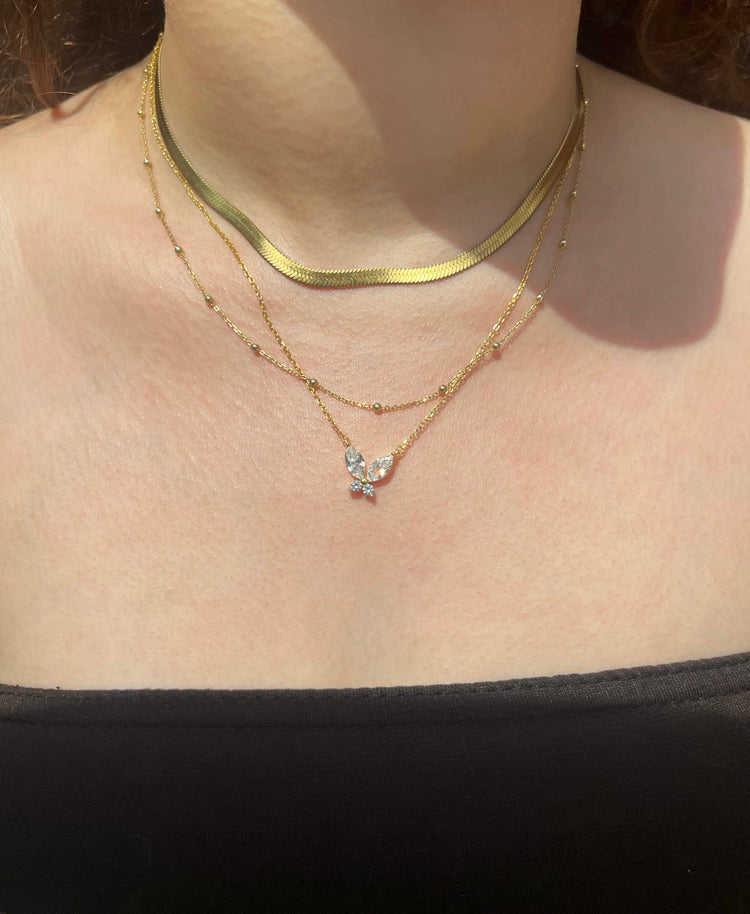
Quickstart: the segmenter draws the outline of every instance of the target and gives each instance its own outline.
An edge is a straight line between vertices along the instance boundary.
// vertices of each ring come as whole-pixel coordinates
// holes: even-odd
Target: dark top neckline
[[[333,689],[63,689],[0,685],[0,911],[74,911],[78,914],[181,914],[185,911],[356,911],[360,914],[478,911],[643,912],[702,914],[707,911],[750,911],[750,656],[748,652],[654,665],[493,681]]]
[[[374,693],[415,695],[419,692],[438,694],[445,691],[453,693],[480,690],[503,691],[552,688],[571,683],[583,685],[655,676],[671,676],[690,671],[742,665],[750,663],[750,650],[723,655],[594,671],[519,677],[496,680],[484,680],[387,686],[321,687],[260,687],[256,688],[202,687],[100,687],[85,689],[31,686],[0,682],[0,694],[74,694],[78,696],[108,694],[134,694],[170,693],[177,696],[213,693],[240,693],[245,694],[268,693],[299,696],[315,695],[323,693],[345,697],[367,697]]]
[[[238,728],[270,726],[360,726],[441,721],[446,723],[525,716],[600,712],[708,701],[724,695],[750,691],[750,651],[719,656],[597,671],[498,680],[395,686],[371,686],[336,688],[264,688],[250,689],[194,688],[61,689],[0,683],[0,719],[61,726],[145,726]]]

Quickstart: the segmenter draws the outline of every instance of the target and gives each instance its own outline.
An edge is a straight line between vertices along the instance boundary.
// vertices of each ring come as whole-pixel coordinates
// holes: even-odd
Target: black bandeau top
[[[441,685],[328,689],[61,689],[0,685],[0,913],[12,914],[254,914],[258,912],[523,912],[750,913],[750,651],[727,656],[589,673]]]

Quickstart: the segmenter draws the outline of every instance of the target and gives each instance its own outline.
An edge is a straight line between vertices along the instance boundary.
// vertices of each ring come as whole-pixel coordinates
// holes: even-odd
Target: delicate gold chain
[[[567,209],[561,239],[557,248],[552,269],[545,285],[526,312],[505,334],[499,341],[494,339],[525,286],[532,265],[572,164],[575,148],[567,161],[518,288],[505,311],[494,325],[468,364],[457,372],[448,384],[441,387],[437,395],[440,399],[415,428],[389,455],[394,458],[403,456],[427,426],[447,403],[483,358],[496,352],[534,315],[556,275],[562,253],[567,244],[567,234],[572,213],[572,204],[576,196],[585,141],[585,115],[588,102],[584,95],[584,111],[580,142],[573,189],[568,196]],[[351,405],[367,408],[373,407],[338,396],[319,386],[317,381],[304,373],[268,317],[262,295],[255,281],[246,268],[231,241],[214,222],[198,201],[193,199],[231,249],[256,293],[266,321],[294,367],[290,368],[272,357],[243,333],[215,302],[192,269],[183,250],[168,224],[161,208],[150,159],[145,119],[145,108],[149,85],[151,85],[152,120],[158,142],[159,138],[153,106],[154,55],[144,71],[146,77],[143,84],[139,113],[144,159],[156,212],[174,247],[203,296],[205,301],[252,350],[286,372],[305,381],[322,412],[345,447],[351,446],[351,440],[338,425],[319,395],[320,389]],[[392,408],[406,408],[434,398],[435,394]],[[170,166],[180,176],[176,164]],[[169,162],[167,150],[161,148]]]
[[[196,171],[174,137],[164,111],[161,91],[160,52],[163,35],[160,34],[153,52],[152,66],[155,91],[154,105],[160,133],[170,154],[186,181],[203,201],[238,229],[264,259],[279,272],[303,284],[327,288],[358,287],[370,285],[431,282],[457,274],[477,264],[499,249],[523,226],[558,182],[582,134],[585,96],[580,75],[576,67],[577,102],[563,139],[545,170],[520,204],[502,225],[481,243],[449,260],[424,267],[386,267],[354,269],[316,269],[298,263],[280,251],[251,220],[218,192]]]
[[[361,409],[368,409],[377,413],[407,409],[424,404],[445,395],[449,385],[442,385],[428,395],[398,404],[382,404],[378,401],[369,402],[345,396],[320,383],[318,379],[308,377],[302,370],[271,320],[262,295],[253,278],[249,273],[233,243],[216,223],[202,202],[198,199],[163,143],[154,111],[155,105],[155,82],[149,78],[152,129],[157,142],[168,164],[180,180],[189,197],[229,248],[253,288],[264,320],[294,368],[290,368],[277,360],[263,350],[255,349],[274,365],[339,401]],[[489,345],[501,325],[507,318],[524,289],[542,240],[559,199],[559,189],[551,202],[520,283],[504,312],[493,327],[492,337],[485,341]],[[572,153],[558,186],[563,184],[572,160]],[[204,295],[205,291],[186,262],[187,269]],[[149,69],[149,77],[156,72],[153,63]],[[148,157],[147,143],[144,147],[144,154]],[[461,371],[472,370],[469,364]],[[213,297],[205,296],[210,303]]]

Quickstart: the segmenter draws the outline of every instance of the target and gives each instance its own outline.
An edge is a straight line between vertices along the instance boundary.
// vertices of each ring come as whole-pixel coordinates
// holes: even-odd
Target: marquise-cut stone
[[[353,446],[349,446],[346,450],[345,455],[346,466],[350,473],[356,478],[361,480],[365,478],[365,469],[366,465],[363,457],[359,451]]]
[[[392,454],[387,456],[378,458],[372,463],[367,474],[368,481],[377,481],[385,477],[390,471],[393,465],[394,458]]]

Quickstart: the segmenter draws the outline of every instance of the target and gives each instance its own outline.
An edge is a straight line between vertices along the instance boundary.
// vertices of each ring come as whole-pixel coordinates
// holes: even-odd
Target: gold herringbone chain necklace
[[[561,256],[567,244],[567,235],[578,184],[585,141],[585,110],[589,101],[584,97],[584,115],[573,189],[569,194],[562,235],[547,282],[526,312],[499,341],[495,338],[524,289],[536,256],[560,195],[573,160],[573,152],[569,157],[554,194],[520,283],[504,312],[492,328],[470,361],[456,373],[447,385],[441,385],[437,392],[426,397],[389,407],[346,398],[327,389],[303,371],[270,320],[261,292],[228,236],[220,229],[194,194],[160,140],[154,109],[153,87],[155,58],[153,54],[150,65],[144,69],[145,77],[143,85],[139,114],[144,157],[156,213],[179,256],[208,306],[214,309],[251,350],[287,373],[304,381],[325,417],[345,447],[345,460],[347,468],[354,478],[349,489],[372,497],[375,490],[373,484],[389,475],[396,459],[402,457],[483,359],[497,352],[537,311],[558,270]],[[151,119],[157,141],[170,166],[180,179],[196,205],[229,247],[254,290],[266,322],[294,368],[290,368],[274,358],[244,334],[215,302],[195,273],[165,218],[155,183],[145,123],[147,96],[151,103]],[[408,408],[438,397],[439,401],[404,440],[387,455],[376,459],[368,470],[364,459],[339,426],[319,396],[321,390],[346,403],[377,412]]]
[[[199,197],[237,229],[269,264],[283,274],[303,284],[325,288],[355,287],[369,285],[430,282],[451,276],[470,268],[495,252],[523,226],[557,183],[578,142],[583,126],[585,95],[580,74],[576,68],[577,101],[564,137],[546,168],[519,205],[500,227],[481,243],[447,261],[423,267],[384,267],[357,269],[317,269],[300,264],[281,252],[249,218],[226,199],[197,172],[174,137],[164,110],[161,94],[160,55],[163,34],[160,34],[153,53],[154,109],[163,141],[185,180]]]

